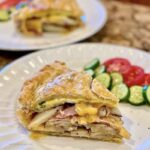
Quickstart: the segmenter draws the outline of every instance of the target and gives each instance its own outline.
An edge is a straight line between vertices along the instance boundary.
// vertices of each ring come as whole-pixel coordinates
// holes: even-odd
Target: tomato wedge
[[[105,67],[106,65],[107,72],[115,72],[113,71],[118,72],[119,72],[123,75],[124,75],[128,74],[131,68],[131,64],[130,63],[127,59],[121,58],[113,58],[111,59],[107,60],[109,61],[104,62]]]
[[[145,74],[145,80],[143,85],[150,85],[150,74]]]
[[[143,70],[141,67],[137,66],[132,66],[129,72],[125,77],[124,75],[124,80],[125,82],[129,87],[135,85],[143,85],[145,78],[144,68]]]
[[[26,1],[24,0],[4,0],[4,1],[0,3],[0,9],[8,9],[13,6],[15,6],[19,3],[23,1]]]

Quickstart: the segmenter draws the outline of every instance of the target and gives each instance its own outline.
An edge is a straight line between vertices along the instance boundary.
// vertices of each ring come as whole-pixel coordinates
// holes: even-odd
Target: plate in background
[[[77,0],[79,4],[85,15],[82,18],[85,24],[85,27],[79,28],[67,34],[66,34],[47,33],[42,36],[36,37],[32,37],[24,36],[17,32],[14,24],[12,20],[7,22],[0,22],[0,49],[4,50],[19,51],[26,51],[43,49],[56,47],[77,42],[89,37],[98,32],[103,27],[106,22],[107,17],[105,8],[102,3],[98,0]]]

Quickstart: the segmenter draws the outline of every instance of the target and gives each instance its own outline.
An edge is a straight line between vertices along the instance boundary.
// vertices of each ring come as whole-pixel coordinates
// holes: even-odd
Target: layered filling
[[[74,136],[97,138],[101,139],[103,137],[108,138],[109,135],[112,138],[117,138],[122,139],[122,137],[127,137],[128,135],[123,132],[127,132],[123,129],[125,128],[121,129],[122,124],[120,111],[116,108],[111,108],[103,105],[95,104],[84,103],[80,102],[82,103],[70,104],[72,103],[66,103],[62,105],[43,112],[35,113],[33,113],[30,121],[28,125],[28,129],[38,131],[42,126],[42,131],[47,131],[51,133],[59,134],[60,133],[68,135],[67,134],[69,133]]]
[[[49,11],[45,11],[45,13],[40,13],[40,12],[35,15],[34,14],[24,19],[18,19],[17,23],[19,28],[21,32],[30,32],[34,34],[42,34],[44,32],[64,32],[73,30],[73,29],[78,27],[82,25],[82,22],[80,18],[75,16],[73,16],[69,13],[65,12],[54,11],[54,12]]]

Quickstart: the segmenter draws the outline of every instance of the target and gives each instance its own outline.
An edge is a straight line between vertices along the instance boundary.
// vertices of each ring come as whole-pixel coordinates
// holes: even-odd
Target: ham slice
[[[77,114],[75,110],[75,106],[70,106],[72,107],[69,107],[63,110],[59,110],[58,114],[56,116],[57,119],[61,119],[65,118],[76,115]]]

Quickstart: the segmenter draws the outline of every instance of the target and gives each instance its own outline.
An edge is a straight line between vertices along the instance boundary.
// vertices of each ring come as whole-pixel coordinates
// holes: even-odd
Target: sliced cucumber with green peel
[[[93,70],[97,68],[100,64],[100,62],[98,58],[96,58],[94,59],[85,66],[84,69],[85,70],[93,69]]]
[[[129,96],[129,88],[127,87],[128,86],[122,83],[120,84],[118,84],[113,87],[111,91],[120,101],[127,101]]]
[[[114,72],[110,74],[112,78],[112,86],[113,86],[117,84],[119,84],[123,82],[123,77],[120,73],[116,72]]]
[[[0,21],[5,21],[9,20],[9,14],[7,10],[0,10]]]
[[[85,70],[86,74],[87,73],[93,77],[94,77],[95,73],[92,69],[88,69],[90,70]]]
[[[9,16],[10,15],[16,11],[15,7],[11,7],[8,11]]]
[[[143,89],[143,93],[144,97],[149,105],[150,105],[150,86],[144,86]]]
[[[96,78],[104,87],[109,88],[111,84],[111,78],[109,74],[107,73],[102,73],[97,76],[96,77]]]
[[[95,72],[96,76],[102,73],[106,72],[106,67],[103,65],[99,66],[98,68],[96,68]]]
[[[136,106],[141,105],[145,103],[145,100],[143,94],[143,87],[139,86],[132,86],[130,89],[129,103],[131,103],[133,105],[138,105]]]

